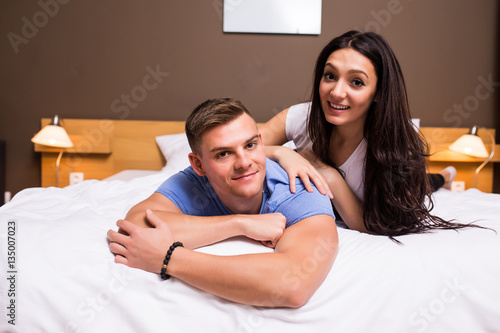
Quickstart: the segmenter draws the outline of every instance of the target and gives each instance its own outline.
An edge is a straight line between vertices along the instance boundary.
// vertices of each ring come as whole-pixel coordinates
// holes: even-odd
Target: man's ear
[[[188,154],[188,157],[191,165],[193,169],[199,176],[203,176],[206,175],[205,171],[204,170],[202,161],[200,156],[195,153],[192,153],[192,152]]]
[[[259,131],[258,136],[258,137],[260,145],[262,145],[264,148],[265,146],[264,142],[262,138],[262,135]]]

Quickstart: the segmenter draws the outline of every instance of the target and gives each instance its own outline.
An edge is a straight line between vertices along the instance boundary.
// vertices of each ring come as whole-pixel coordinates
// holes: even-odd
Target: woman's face
[[[350,48],[345,48],[333,52],[328,58],[325,65],[322,78],[320,82],[319,91],[322,109],[328,122],[338,126],[353,126],[363,128],[369,107],[373,101],[376,92],[377,78],[375,69],[370,60],[360,53]]]

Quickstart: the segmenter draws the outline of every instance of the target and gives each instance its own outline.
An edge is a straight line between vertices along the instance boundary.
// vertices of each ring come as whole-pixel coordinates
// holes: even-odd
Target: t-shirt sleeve
[[[178,173],[173,175],[163,182],[155,192],[162,194],[169,199],[185,214],[189,214],[190,208],[190,200],[185,200],[189,197],[185,190],[185,189],[190,187],[186,186],[189,181],[186,176],[181,173]]]
[[[313,193],[308,192],[304,189],[299,190],[299,186],[296,193],[288,197],[276,208],[275,212],[280,212],[286,217],[286,228],[306,218],[317,215],[327,215],[333,217],[335,220],[335,217],[330,199],[325,195],[323,195],[315,188]]]
[[[310,103],[303,103],[292,106],[288,110],[286,120],[285,128],[285,132],[288,140],[292,140],[297,148],[299,152],[304,150],[311,149],[312,143],[308,134],[307,127],[307,123],[310,107]]]
[[[220,203],[215,200],[211,194],[201,183],[202,179],[197,179],[184,172],[180,172],[173,175],[160,185],[156,192],[162,194],[173,202],[184,214],[200,216],[222,215],[223,213],[214,209],[219,208]]]

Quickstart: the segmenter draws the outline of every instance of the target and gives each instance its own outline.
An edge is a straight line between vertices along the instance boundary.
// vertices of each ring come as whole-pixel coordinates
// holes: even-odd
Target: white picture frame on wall
[[[296,34],[319,35],[321,32],[321,18],[322,0],[224,0],[223,11],[223,32],[228,33],[253,33],[276,34]]]

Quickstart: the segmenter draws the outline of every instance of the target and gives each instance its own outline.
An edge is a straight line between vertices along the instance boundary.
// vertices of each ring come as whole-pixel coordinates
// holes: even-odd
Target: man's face
[[[192,164],[199,166],[194,168],[199,175],[206,175],[211,184],[221,200],[233,213],[258,213],[262,200],[262,194],[266,172],[266,159],[264,147],[255,122],[248,114],[244,113],[228,124],[219,126],[205,132],[202,137],[200,149],[201,155],[191,154]]]

